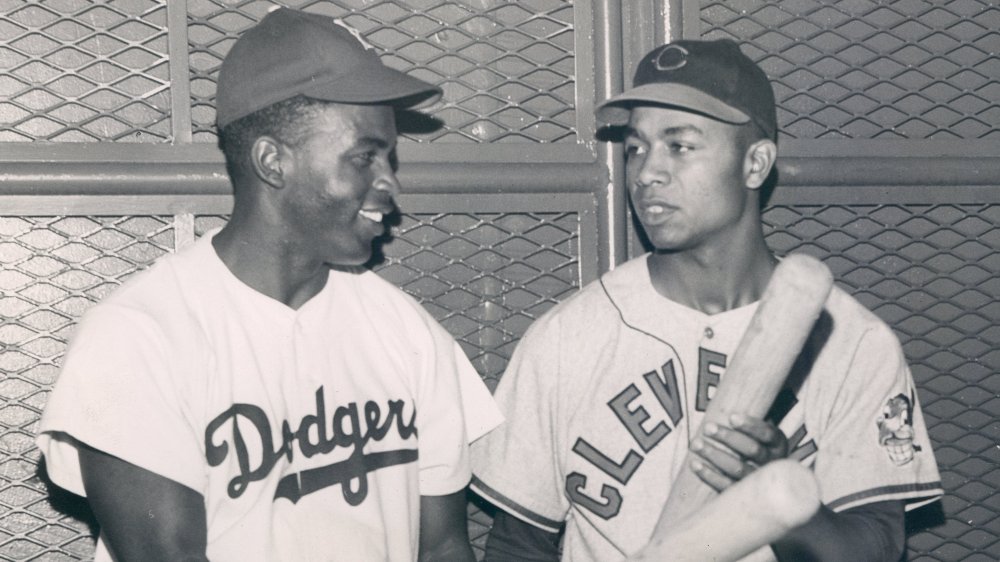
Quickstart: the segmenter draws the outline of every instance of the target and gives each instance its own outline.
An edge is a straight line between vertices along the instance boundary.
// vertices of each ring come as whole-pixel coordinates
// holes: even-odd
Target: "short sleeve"
[[[868,503],[895,499],[905,501],[910,508],[932,501],[943,493],[936,463],[911,375],[897,340],[888,327],[880,325],[867,331],[861,340],[852,359],[849,372],[829,414],[829,424],[821,437],[815,467],[824,503],[836,511]]]
[[[204,484],[203,459],[198,435],[185,412],[187,406],[180,401],[177,386],[181,384],[170,357],[166,352],[162,332],[148,316],[136,311],[113,305],[97,305],[79,324],[68,351],[57,383],[49,399],[42,418],[37,443],[46,460],[49,475],[55,483],[77,494],[84,495],[77,450],[79,442],[199,491]]]
[[[468,448],[470,442],[497,426],[503,420],[493,399],[485,385],[455,340],[429,316],[425,316],[433,352],[424,354],[417,408],[417,426],[419,443],[420,495],[445,495],[462,489],[467,485],[471,476]]]
[[[507,422],[472,445],[473,477],[472,488],[480,495],[515,516],[548,532],[558,532],[570,505],[562,493],[564,486],[558,459],[558,428],[555,422],[558,417],[557,377],[559,372],[558,324],[550,318],[536,322],[521,341],[494,395]]]

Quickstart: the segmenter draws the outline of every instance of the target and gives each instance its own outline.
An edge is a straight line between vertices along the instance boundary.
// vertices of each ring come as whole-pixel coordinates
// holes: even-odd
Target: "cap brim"
[[[695,88],[680,84],[653,83],[633,88],[607,100],[598,106],[595,113],[598,120],[613,125],[624,125],[628,123],[632,107],[636,105],[659,105],[675,107],[705,115],[728,123],[741,124],[749,122],[751,118],[746,114]]]
[[[420,107],[436,102],[442,96],[442,90],[438,87],[397,70],[380,65],[372,65],[364,70],[350,75],[349,80],[339,79],[308,86],[302,90],[302,94],[314,98],[329,101],[354,104],[384,104],[402,108]]]

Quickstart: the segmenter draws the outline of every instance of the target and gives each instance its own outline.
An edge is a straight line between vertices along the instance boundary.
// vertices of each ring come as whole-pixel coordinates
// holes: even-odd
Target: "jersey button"
[[[709,339],[713,338],[714,334],[714,332],[711,327],[706,327],[704,333],[705,337]]]

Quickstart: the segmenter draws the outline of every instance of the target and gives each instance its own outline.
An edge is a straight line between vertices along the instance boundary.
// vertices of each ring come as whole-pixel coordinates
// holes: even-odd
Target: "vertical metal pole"
[[[611,143],[599,143],[597,150],[599,161],[603,162],[608,172],[608,182],[598,194],[598,220],[604,233],[601,239],[607,243],[606,251],[599,252],[599,272],[608,271],[627,259],[627,201],[624,185],[624,163],[621,148]],[[596,0],[594,14],[595,85],[596,104],[622,91],[623,82],[622,23],[621,3],[617,0]]]
[[[679,14],[676,4],[679,3],[675,0],[653,0],[657,24],[654,29],[654,46],[660,45],[672,41],[678,37],[671,32],[674,28],[672,18]]]
[[[187,23],[187,0],[169,0],[167,5],[168,48],[171,101],[171,130],[174,144],[188,144],[192,142],[192,134],[189,61]]]
[[[620,64],[625,80],[629,80],[637,63],[650,49],[667,42],[683,38],[696,38],[700,36],[700,5],[698,0],[643,0],[622,3],[620,15],[621,29],[627,31],[627,35],[623,34],[620,41],[621,55]],[[621,219],[625,230],[626,250],[629,258],[646,250],[627,212],[627,199],[623,204]],[[624,187],[624,174],[622,170],[617,174],[619,185]],[[625,197],[625,188],[621,187],[621,197]]]
[[[174,215],[174,241],[175,251],[178,251],[192,244],[195,240],[195,217],[193,213],[186,212]]]

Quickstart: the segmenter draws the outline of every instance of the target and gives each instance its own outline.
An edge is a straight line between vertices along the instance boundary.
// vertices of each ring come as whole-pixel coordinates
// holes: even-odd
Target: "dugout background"
[[[667,37],[731,37],[739,40],[775,81],[781,130],[780,184],[765,215],[771,244],[779,251],[804,251],[823,258],[845,288],[894,326],[911,361],[946,488],[943,504],[911,515],[910,560],[1000,560],[1000,181],[1000,7],[987,0],[696,1],[688,0],[289,0],[284,4],[341,17],[387,54],[387,62],[444,87],[445,99],[428,110],[445,124],[430,134],[408,135],[401,147],[404,216],[377,270],[422,301],[459,340],[489,385],[495,385],[517,340],[533,319],[586,282],[638,251],[620,181],[620,152],[594,140],[593,102],[620,90],[641,54]],[[87,560],[93,551],[89,517],[78,501],[48,490],[40,477],[33,435],[76,318],[126,278],[222,221],[229,208],[228,186],[212,132],[214,77],[234,37],[258,20],[274,2],[243,0],[0,0],[0,560]],[[470,504],[473,541],[481,546],[490,517]]]

